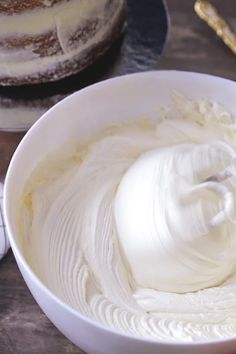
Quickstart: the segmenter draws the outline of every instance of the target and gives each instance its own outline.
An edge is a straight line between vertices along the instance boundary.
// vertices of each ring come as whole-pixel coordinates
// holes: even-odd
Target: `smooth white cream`
[[[236,187],[234,151],[236,143],[236,128],[232,116],[219,106],[202,101],[192,102],[176,96],[174,109],[166,113],[167,117],[154,123],[148,120],[124,124],[105,131],[77,148],[60,151],[49,157],[38,166],[29,179],[20,202],[18,225],[23,252],[31,267],[48,288],[64,301],[83,314],[112,328],[131,334],[161,339],[172,339],[184,341],[196,341],[236,336],[236,270],[235,263],[236,233],[234,205]]]
[[[115,214],[119,240],[136,282],[139,286],[159,290],[181,293],[194,291],[219,284],[231,274],[236,265],[236,258],[235,225],[231,222],[235,208],[234,201],[235,197],[236,177],[231,176],[225,179],[221,172],[231,167],[236,154],[236,150],[230,151],[228,146],[221,142],[207,144],[179,144],[163,148],[158,148],[141,155],[124,175],[118,188],[115,199]],[[210,177],[217,180],[206,181]]]

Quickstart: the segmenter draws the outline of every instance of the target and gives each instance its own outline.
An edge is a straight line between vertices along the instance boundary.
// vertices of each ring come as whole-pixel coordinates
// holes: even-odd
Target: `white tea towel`
[[[3,211],[3,185],[4,184],[0,183],[0,259],[6,254],[10,247],[9,241],[8,238],[6,231],[4,220]]]

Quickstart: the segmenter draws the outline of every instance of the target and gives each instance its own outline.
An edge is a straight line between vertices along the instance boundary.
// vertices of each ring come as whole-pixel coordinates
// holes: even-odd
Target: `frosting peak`
[[[232,183],[236,183],[236,178],[224,179],[222,171],[228,172],[226,164],[232,163],[231,147],[224,143],[217,142],[212,144],[180,144],[150,151],[142,155],[131,166],[122,178],[116,195],[114,207],[118,236],[121,246],[136,282],[141,287],[171,292],[183,293],[198,290],[219,284],[231,274],[236,263],[236,239],[230,218],[234,213],[234,196],[235,188]]]

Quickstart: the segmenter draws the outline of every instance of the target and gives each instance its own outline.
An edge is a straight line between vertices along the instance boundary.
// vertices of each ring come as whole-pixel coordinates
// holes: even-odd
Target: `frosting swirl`
[[[234,186],[236,178],[229,174],[230,166],[225,166],[226,162],[231,164],[236,154],[233,149],[221,142],[210,144],[180,144],[150,151],[140,156],[123,177],[119,186],[115,199],[115,215],[119,239],[137,284],[143,287],[159,290],[182,293],[198,290],[219,284],[231,274],[236,264],[236,257],[235,226],[230,221],[234,214]],[[213,176],[220,181],[205,181]],[[222,175],[222,170],[225,171],[226,176]]]
[[[117,330],[141,336],[188,341],[204,340],[228,337],[236,335],[236,282],[235,251],[236,243],[234,217],[234,205],[236,186],[234,174],[234,155],[236,127],[230,115],[217,105],[206,102],[191,102],[177,96],[174,111],[167,112],[167,118],[155,123],[148,120],[122,124],[106,131],[74,150],[59,152],[49,157],[38,166],[27,182],[19,208],[19,220],[18,225],[25,257],[37,275],[58,297],[83,314]]]

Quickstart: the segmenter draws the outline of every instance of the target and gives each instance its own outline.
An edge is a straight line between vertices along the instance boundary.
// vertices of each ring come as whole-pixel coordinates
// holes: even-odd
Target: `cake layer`
[[[8,15],[12,15],[27,10],[31,10],[37,8],[47,8],[52,6],[57,3],[64,1],[64,0],[14,0],[5,0],[0,2],[0,13],[3,13]]]
[[[77,0],[61,1],[48,8],[29,10],[11,16],[0,14],[0,85],[17,85],[33,83],[38,83],[56,80],[77,72],[81,70],[90,64],[108,48],[121,31],[124,20],[124,0]]]

